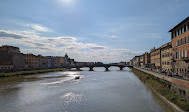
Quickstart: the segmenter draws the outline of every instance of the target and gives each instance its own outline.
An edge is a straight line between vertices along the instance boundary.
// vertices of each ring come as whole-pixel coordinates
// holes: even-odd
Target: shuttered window
[[[187,48],[185,51],[185,57],[187,57]]]

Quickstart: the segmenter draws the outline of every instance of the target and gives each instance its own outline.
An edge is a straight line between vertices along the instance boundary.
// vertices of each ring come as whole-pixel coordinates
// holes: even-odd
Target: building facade
[[[47,60],[46,56],[42,56],[42,68],[47,68]]]
[[[13,70],[15,71],[25,69],[25,63],[24,54],[20,52],[19,48],[18,47],[10,46],[4,46],[0,47],[0,70],[3,71],[13,71]]]
[[[47,56],[46,58],[46,62],[47,66],[46,64],[47,68],[53,68],[53,57],[51,56]]]
[[[120,65],[127,65],[127,62],[120,61],[122,62],[118,63]]]
[[[188,75],[189,67],[189,17],[187,18],[181,22],[169,31],[170,33],[171,31],[171,38],[172,44],[173,50],[172,48],[173,60],[172,58],[174,65],[174,72],[180,75],[184,76],[188,76],[189,74]]]
[[[152,68],[152,69],[161,70],[161,48],[157,48],[159,49],[152,49],[150,53],[151,60],[150,60]]]
[[[150,54],[147,52],[145,52],[144,56],[145,60],[144,63],[146,68],[150,68]]]
[[[140,56],[135,56],[133,59],[133,66],[140,67]]]
[[[9,72],[13,71],[30,70],[38,69],[53,68],[57,68],[73,66],[76,64],[74,59],[70,59],[66,53],[65,57],[61,56],[46,56],[30,54],[25,54],[21,53],[19,48],[17,47],[5,45],[0,47],[0,72]]]
[[[0,50],[7,51],[14,53],[21,53],[19,48],[17,47],[5,45],[4,44],[1,48],[0,46]]]
[[[129,62],[129,65],[132,66],[133,66],[133,60],[132,58]]]
[[[36,57],[37,61],[36,60],[37,64],[36,62],[37,66],[37,69],[43,69],[43,56],[41,55],[37,55]]]
[[[52,57],[52,65],[54,68],[58,68],[63,67],[64,61],[64,57],[56,56],[57,57]]]
[[[33,54],[25,54],[26,68],[29,69],[37,69],[38,67],[38,62],[39,60],[37,56]]]
[[[13,62],[11,53],[4,50],[0,50],[0,70],[3,71],[13,70],[14,66],[13,67]]]
[[[67,54],[66,52],[66,55],[64,57],[64,61],[63,66],[66,67],[64,66],[69,66],[70,64],[69,58],[70,59]]]
[[[144,54],[140,56],[140,67],[144,68],[145,66],[145,55]]]
[[[161,46],[161,59],[162,67],[162,71],[166,71],[164,72],[171,74],[173,72],[172,69],[173,68],[172,61],[172,42],[168,42],[170,43],[167,43]]]

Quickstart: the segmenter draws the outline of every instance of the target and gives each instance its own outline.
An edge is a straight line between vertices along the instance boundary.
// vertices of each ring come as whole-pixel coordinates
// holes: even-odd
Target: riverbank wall
[[[187,81],[163,75],[150,71],[139,68],[134,67],[132,70],[139,78],[142,82],[149,87],[154,91],[155,91],[163,97],[169,102],[169,101],[171,102],[170,105],[176,109],[174,110],[180,111],[179,108],[185,111],[189,111],[189,81]],[[174,104],[177,106],[173,106],[173,104]]]
[[[64,71],[68,69],[62,68],[56,68],[54,69],[47,69],[39,70],[25,71],[14,72],[8,73],[0,73],[0,78],[5,77],[9,77],[23,75],[27,75],[38,74],[51,72]]]

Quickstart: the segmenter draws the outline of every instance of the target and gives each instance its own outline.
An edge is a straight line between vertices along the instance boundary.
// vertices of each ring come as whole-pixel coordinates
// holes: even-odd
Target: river
[[[94,71],[88,71],[88,69],[83,69],[83,71],[74,71],[58,72],[42,74],[31,75],[3,78],[0,79],[0,111],[3,112],[166,112],[166,106],[161,106],[163,105],[159,100],[138,78],[130,69],[126,68],[122,71],[115,67],[111,67],[109,72],[105,72],[103,68],[95,68]],[[76,75],[82,77],[78,80],[75,80]]]

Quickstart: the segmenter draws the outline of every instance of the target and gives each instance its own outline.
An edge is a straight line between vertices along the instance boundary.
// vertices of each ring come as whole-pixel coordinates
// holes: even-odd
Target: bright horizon
[[[102,62],[113,62],[128,61],[136,55],[139,55],[149,50],[153,47],[159,47],[164,44],[171,41],[171,35],[168,31],[184,19],[188,17],[189,12],[188,8],[189,0],[160,0],[156,1],[152,0],[99,0],[92,1],[86,0],[13,0],[1,0],[0,3],[0,45],[8,45],[20,47],[21,52],[26,53],[41,54],[45,56],[49,55],[54,56],[64,56],[67,52],[69,56],[77,61]]]

